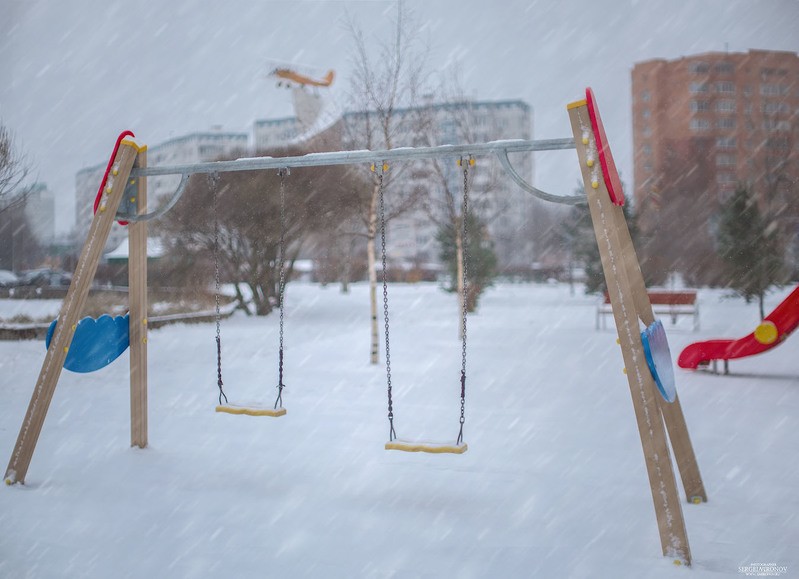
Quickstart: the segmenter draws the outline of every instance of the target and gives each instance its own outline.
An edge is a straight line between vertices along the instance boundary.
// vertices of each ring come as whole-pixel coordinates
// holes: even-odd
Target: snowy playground
[[[688,577],[740,577],[756,566],[769,566],[786,578],[799,573],[799,464],[799,364],[795,338],[762,355],[730,362],[730,376],[675,369],[678,390],[709,499],[705,504],[682,504],[694,559],[690,570],[662,557],[639,436],[612,320],[607,331],[594,330],[597,296],[571,295],[567,285],[499,285],[487,292],[477,313],[469,317],[469,376],[463,456],[386,452],[388,434],[385,367],[368,365],[368,286],[357,283],[347,296],[333,288],[292,282],[287,289],[284,417],[278,419],[214,413],[217,397],[214,325],[173,325],[149,333],[149,447],[130,449],[129,353],[93,374],[62,373],[25,485],[5,486],[0,493],[0,577]],[[391,353],[395,424],[401,438],[453,440],[458,432],[460,352],[456,298],[431,283],[391,286],[392,324]],[[239,313],[222,323],[226,393],[238,399],[275,401],[278,317],[251,318]],[[0,447],[10,456],[46,351],[42,341],[0,342]],[[665,323],[674,360],[687,344],[704,339],[745,335],[759,322],[757,308],[721,290],[700,290],[701,330],[694,332],[689,317]],[[61,302],[0,300],[0,317],[56,315]],[[793,288],[784,288],[768,296],[767,311],[777,305]]]

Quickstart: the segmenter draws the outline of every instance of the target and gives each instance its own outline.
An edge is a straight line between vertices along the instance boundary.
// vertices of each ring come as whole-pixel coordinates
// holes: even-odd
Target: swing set
[[[282,404],[282,393],[285,386],[283,382],[284,356],[284,318],[285,286],[285,233],[286,227],[285,204],[285,178],[288,173],[288,168],[281,168],[278,172],[280,179],[280,227],[279,250],[279,334],[278,395],[273,407],[269,407],[254,403],[242,404],[230,404],[224,390],[222,371],[221,321],[220,298],[221,293],[219,248],[220,228],[217,211],[219,173],[213,173],[209,175],[209,182],[212,192],[212,200],[214,220],[214,248],[215,312],[217,367],[217,384],[219,391],[217,412],[240,415],[279,417],[285,415],[287,411]]]
[[[478,144],[396,149],[380,151],[341,151],[280,158],[264,157],[173,166],[147,167],[147,147],[138,145],[129,131],[119,136],[97,196],[96,212],[61,309],[50,331],[46,355],[3,480],[10,485],[24,482],[62,368],[86,363],[86,372],[111,362],[129,342],[130,354],[131,446],[147,447],[147,221],[164,216],[180,198],[191,175],[207,174],[211,181],[215,214],[219,173],[271,169],[280,172],[279,304],[280,308],[278,395],[273,406],[229,404],[223,388],[220,300],[219,223],[214,224],[217,369],[220,413],[278,417],[286,414],[282,399],[283,389],[286,216],[285,211],[285,184],[290,168],[370,163],[378,181],[389,436],[385,449],[418,452],[463,454],[467,449],[464,436],[466,384],[468,234],[469,170],[479,156],[495,155],[510,177],[524,190],[544,200],[565,204],[588,204],[599,249],[649,479],[663,555],[690,566],[691,554],[671,457],[673,451],[687,501],[696,504],[708,500],[675,386],[671,357],[662,324],[655,318],[623,213],[624,199],[620,181],[591,88],[583,99],[566,105],[574,138],[531,141],[509,140]],[[384,194],[384,175],[390,163],[433,158],[456,158],[463,173],[462,230],[464,249],[459,433],[454,443],[409,442],[396,438],[392,394]],[[118,321],[79,319],[108,234],[115,218],[129,222],[129,316]],[[549,194],[530,185],[516,172],[508,158],[509,153],[576,149],[586,195],[563,196]],[[182,175],[181,181],[172,197],[159,209],[147,213],[147,176]],[[122,332],[111,354],[90,354],[93,343],[104,342],[116,331]]]

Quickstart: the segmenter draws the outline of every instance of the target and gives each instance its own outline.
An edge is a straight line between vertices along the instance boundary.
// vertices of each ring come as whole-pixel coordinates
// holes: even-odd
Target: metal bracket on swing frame
[[[147,221],[161,217],[173,207],[182,195],[191,175],[240,171],[338,165],[365,163],[416,160],[451,157],[496,155],[503,168],[520,188],[543,200],[563,204],[574,205],[587,203],[584,195],[555,195],[544,192],[527,183],[511,164],[508,154],[514,153],[574,149],[575,145],[573,138],[542,140],[501,140],[478,144],[446,145],[431,147],[408,147],[377,151],[364,150],[311,153],[306,155],[289,157],[259,157],[171,166],[155,166],[144,168],[133,168],[131,178],[172,175],[181,175],[181,180],[175,191],[163,206],[149,213],[136,215],[129,211],[118,211],[117,218],[133,222]]]

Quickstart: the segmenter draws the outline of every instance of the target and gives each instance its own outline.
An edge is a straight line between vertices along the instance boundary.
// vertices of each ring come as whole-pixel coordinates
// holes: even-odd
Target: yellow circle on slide
[[[755,329],[754,334],[756,341],[762,344],[767,345],[774,343],[778,337],[778,331],[776,325],[771,321],[764,321]]]

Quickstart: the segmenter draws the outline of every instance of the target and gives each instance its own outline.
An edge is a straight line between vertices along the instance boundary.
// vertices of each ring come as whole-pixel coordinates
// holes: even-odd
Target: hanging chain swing
[[[286,224],[285,201],[285,177],[290,171],[286,168],[281,168],[278,172],[280,179],[280,227],[279,250],[279,333],[278,396],[272,408],[262,406],[255,404],[240,405],[228,403],[228,399],[223,390],[221,355],[221,328],[219,247],[220,229],[217,208],[218,193],[217,188],[219,178],[217,173],[209,174],[209,182],[212,190],[214,221],[215,308],[217,355],[217,370],[219,393],[219,405],[215,408],[217,412],[240,415],[280,417],[286,414],[286,410],[282,405],[282,391],[287,386],[283,383],[284,355],[284,318],[285,284],[285,238]]]
[[[289,168],[281,168],[278,172],[280,179],[280,227],[279,250],[279,286],[278,290],[279,298],[279,354],[278,377],[278,393],[277,398],[273,407],[275,410],[283,408],[282,403],[282,395],[283,389],[287,386],[283,383],[284,361],[284,333],[285,277],[285,242],[286,222],[285,199],[285,178],[289,173]]]
[[[384,194],[384,174],[388,169],[388,165],[383,163],[381,169],[377,174],[378,184],[378,198],[381,240],[382,285],[383,295],[384,328],[385,332],[385,358],[387,378],[388,416],[390,428],[389,442],[393,442],[396,438],[396,434],[393,422],[394,417],[393,410],[390,353],[389,313],[388,304],[387,267],[386,237]],[[375,171],[375,166],[372,164],[372,171]]]
[[[462,303],[461,320],[462,354],[462,361],[460,381],[461,385],[460,412],[460,427],[456,445],[463,445],[463,429],[465,421],[466,371],[467,357],[467,328],[468,306],[468,267],[469,261],[468,212],[469,188],[468,175],[469,167],[475,164],[474,158],[470,157],[467,163],[463,163],[463,159],[459,159],[458,164],[462,167],[463,173],[462,233],[462,294],[461,299]]]
[[[219,405],[227,404],[228,400],[223,388],[221,351],[221,321],[220,298],[220,276],[219,253],[219,245],[220,229],[217,208],[219,173],[212,173],[208,175],[208,180],[212,193],[212,208],[214,219],[214,241],[213,246],[214,268],[215,290],[215,314],[216,336],[217,368],[217,383],[219,391],[218,401]]]
[[[462,158],[457,161],[463,170],[462,240],[463,270],[462,283],[461,334],[462,338],[460,384],[460,407],[459,432],[456,443],[413,442],[397,440],[394,424],[390,358],[389,321],[387,273],[386,230],[384,191],[384,174],[388,169],[388,164],[382,163],[382,171],[377,173],[378,183],[378,206],[381,235],[381,250],[386,363],[388,407],[388,416],[390,429],[389,440],[384,447],[388,450],[396,450],[416,452],[462,454],[469,448],[463,441],[463,432],[465,420],[467,326],[468,295],[467,268],[469,257],[467,236],[468,232],[468,196],[469,192],[468,177],[469,166],[474,166],[474,160],[471,156],[466,163]],[[371,171],[375,171],[374,164]]]

